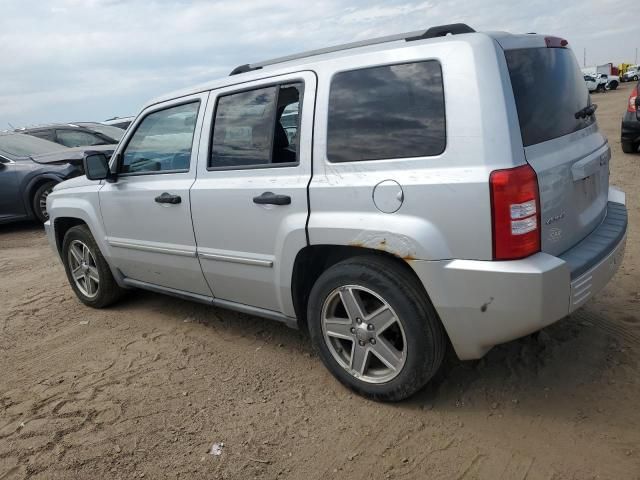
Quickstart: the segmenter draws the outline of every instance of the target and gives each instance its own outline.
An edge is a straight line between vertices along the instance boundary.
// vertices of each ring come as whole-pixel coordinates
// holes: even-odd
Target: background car
[[[640,83],[639,81],[630,93],[627,105],[627,109],[623,116],[621,128],[621,145],[624,153],[636,153],[640,145]]]
[[[623,81],[637,81],[639,80],[640,70],[639,66],[635,67],[632,67],[624,73],[622,77]]]
[[[20,133],[0,134],[0,224],[23,219],[36,219],[42,222],[47,221],[46,199],[56,184],[82,174],[82,159],[86,148],[70,148],[33,136]],[[98,150],[110,156],[113,145],[91,147],[92,150]]]
[[[607,83],[606,79],[598,77],[591,75],[584,75],[583,77],[589,92],[604,92],[606,89],[606,83]]]
[[[56,124],[30,128],[19,129],[18,132],[33,136],[71,148],[83,146],[108,145],[113,145],[117,144],[125,131],[116,127],[102,125],[98,123],[84,122],[80,123]]]

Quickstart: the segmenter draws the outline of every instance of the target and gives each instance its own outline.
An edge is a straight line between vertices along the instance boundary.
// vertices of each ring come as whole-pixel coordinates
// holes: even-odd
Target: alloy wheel
[[[324,340],[331,354],[338,364],[353,376],[364,382],[373,383],[385,383],[399,375],[406,361],[407,347],[405,332],[401,322],[391,306],[380,296],[366,287],[355,285],[346,285],[333,290],[324,301],[321,315],[322,329]]]
[[[87,245],[79,240],[73,240],[69,246],[68,255],[69,266],[74,283],[80,292],[88,298],[93,298],[97,296],[100,280],[96,261],[94,256]]]

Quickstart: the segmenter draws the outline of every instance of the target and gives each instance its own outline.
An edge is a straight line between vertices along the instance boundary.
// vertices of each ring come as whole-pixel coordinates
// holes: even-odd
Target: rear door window
[[[596,81],[593,77],[583,76],[573,53],[569,48],[534,48],[510,50],[505,51],[506,59],[516,104],[523,144],[527,146],[540,143],[578,131],[592,124],[595,120],[595,115],[584,118],[576,118],[575,113],[589,105],[591,101],[584,81]]]
[[[446,142],[445,125],[445,107],[441,66],[436,60],[383,66],[337,73],[332,80],[330,92],[327,139],[327,156],[330,162],[345,162],[431,156],[438,155],[444,151]]]
[[[215,114],[209,169],[234,169],[292,165],[298,162],[298,144],[299,112],[303,89],[303,83],[294,83],[267,87],[224,95],[218,99]]]

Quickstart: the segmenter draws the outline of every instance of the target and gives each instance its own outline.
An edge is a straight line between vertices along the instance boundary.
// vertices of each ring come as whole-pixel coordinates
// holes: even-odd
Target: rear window
[[[333,78],[330,89],[327,140],[327,155],[330,162],[346,162],[428,156],[438,155],[444,151],[446,141],[445,134],[445,113],[442,74],[439,62],[431,60],[421,62],[375,67],[338,73]]]
[[[584,79],[574,55],[569,48],[540,48],[507,50],[505,54],[517,108],[522,138],[524,146],[533,145],[575,132],[592,124],[595,120],[595,116],[579,119],[575,119],[575,113],[590,104],[590,97]]]

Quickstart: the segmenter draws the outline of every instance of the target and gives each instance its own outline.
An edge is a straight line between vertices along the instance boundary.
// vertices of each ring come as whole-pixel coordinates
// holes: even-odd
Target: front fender
[[[55,190],[51,193],[47,199],[47,209],[49,213],[52,228],[56,229],[56,220],[63,218],[69,218],[78,219],[86,223],[107,262],[110,263],[111,254],[111,250],[106,240],[106,234],[104,230],[100,211],[98,194],[100,185],[91,185],[84,187],[71,189]]]

